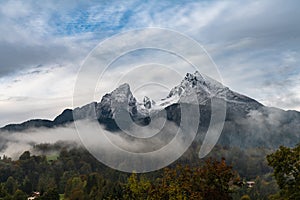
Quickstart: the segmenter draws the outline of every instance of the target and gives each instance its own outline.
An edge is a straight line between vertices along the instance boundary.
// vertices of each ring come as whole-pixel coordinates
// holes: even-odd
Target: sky
[[[17,123],[35,118],[41,118],[52,119],[65,109],[73,107],[72,100],[75,82],[80,68],[88,54],[102,41],[116,34],[131,30],[150,27],[167,28],[186,35],[198,42],[204,47],[217,65],[224,84],[233,90],[251,97],[268,106],[277,107],[287,110],[300,110],[300,22],[299,1],[269,0],[212,1],[202,0],[174,1],[169,0],[161,1],[120,1],[46,1],[8,1],[2,0],[0,6],[0,126],[12,123]],[[107,79],[129,69],[130,63],[126,58],[123,62],[119,62],[120,67],[115,68]],[[102,95],[114,89],[113,85],[108,82],[98,92],[96,100],[100,101]],[[173,84],[177,85],[173,80],[169,80]],[[188,71],[182,70],[183,75]],[[179,41],[172,41],[167,41],[175,43]],[[145,76],[151,76],[150,72]]]

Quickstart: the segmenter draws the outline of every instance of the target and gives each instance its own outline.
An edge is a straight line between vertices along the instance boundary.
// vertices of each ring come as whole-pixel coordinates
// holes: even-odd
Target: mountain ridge
[[[165,110],[167,114],[167,119],[174,122],[179,126],[181,118],[181,114],[180,105],[183,103],[189,105],[195,102],[189,102],[190,96],[196,95],[200,111],[200,118],[198,140],[201,141],[210,124],[211,118],[211,104],[213,99],[226,103],[226,117],[223,131],[219,142],[224,145],[257,146],[261,145],[266,146],[277,147],[281,145],[291,146],[300,141],[300,136],[297,130],[300,130],[300,112],[294,111],[285,111],[281,109],[268,107],[251,98],[233,91],[216,81],[196,71],[194,74],[187,73],[181,83],[173,88],[166,98],[156,102],[152,101],[149,97],[145,97],[143,102],[138,102],[131,92],[130,87],[126,82],[111,92],[104,95],[100,102],[93,102],[74,109],[66,109],[53,120],[44,120],[40,119],[32,120],[19,124],[10,124],[0,129],[0,131],[21,131],[33,128],[52,128],[66,125],[76,120],[92,119],[97,120],[109,130],[113,132],[119,130],[115,117],[120,112],[126,111],[132,119],[132,122],[142,126],[147,125],[151,122],[151,118],[158,116]],[[181,101],[181,97],[185,97],[183,102]]]
[[[212,97],[211,91],[216,96],[223,98],[227,96],[219,90],[229,92],[231,96],[234,96],[242,99],[247,99],[256,103],[256,106],[264,106],[252,98],[251,98],[232,91],[227,87],[223,86],[221,83],[201,74],[197,70],[194,74],[188,73],[186,75],[180,84],[171,89],[167,97],[158,102],[154,102],[151,98],[145,96],[142,103],[137,102],[130,89],[130,85],[128,83],[124,83],[110,93],[105,94],[102,98],[100,102],[93,102],[77,108],[73,109],[68,108],[58,115],[52,120],[46,119],[33,119],[17,124],[9,124],[0,128],[2,130],[14,131],[14,127],[19,127],[15,130],[20,130],[33,127],[43,127],[50,128],[56,126],[62,125],[66,123],[74,121],[74,115],[79,120],[87,117],[90,107],[95,107],[98,118],[113,118],[115,107],[121,107],[127,104],[131,107],[130,112],[132,116],[139,114],[140,115],[135,117],[149,117],[149,110],[154,109],[163,109],[173,104],[177,103],[181,95],[185,92],[190,88],[196,88],[198,98],[201,98],[200,104]],[[202,88],[198,85],[208,87],[209,84],[211,90],[209,93],[208,88]],[[79,115],[85,113],[82,117]],[[211,86],[213,81],[213,88]],[[202,92],[199,92],[201,88]]]

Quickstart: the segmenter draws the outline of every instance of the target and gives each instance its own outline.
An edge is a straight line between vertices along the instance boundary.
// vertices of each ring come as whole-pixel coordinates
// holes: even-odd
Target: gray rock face
[[[177,86],[172,89],[167,97],[170,98],[176,96],[181,96],[183,95],[188,96],[192,93],[197,94],[198,101],[200,104],[204,104],[207,101],[212,98],[218,98],[223,99],[227,102],[238,104],[248,104],[244,105],[248,110],[260,108],[258,107],[264,106],[253,99],[235,92],[226,87],[219,82],[209,77],[202,75],[197,71],[193,74],[187,73],[183,81]]]
[[[154,104],[155,106],[155,102],[148,97],[146,95],[143,100],[143,104],[146,109],[151,109]]]
[[[130,90],[130,86],[126,83],[121,85],[116,89],[110,93],[103,96],[101,102],[97,104],[96,109],[97,117],[100,118],[109,118],[113,119],[115,117],[115,113],[120,109],[125,109],[133,116],[137,115],[137,103],[136,99],[132,94]]]
[[[179,125],[181,118],[180,101],[181,97],[185,97],[184,103],[193,105],[193,101],[189,102],[190,96],[196,94],[199,103],[200,113],[199,135],[198,140],[201,141],[201,134],[206,131],[210,122],[211,114],[211,99],[215,98],[222,102],[226,102],[226,119],[224,128],[219,142],[224,145],[247,147],[260,146],[277,147],[280,145],[292,146],[300,142],[300,135],[298,131],[300,128],[300,113],[296,111],[285,111],[278,109],[266,107],[253,99],[235,92],[231,90],[217,81],[199,73],[198,71],[193,74],[187,73],[181,83],[173,88],[165,99],[155,102],[148,97],[143,98],[143,102],[139,103],[133,95],[128,84],[122,84],[110,93],[104,95],[99,103],[93,102],[82,107],[73,110],[67,109],[52,121],[48,120],[32,120],[19,124],[12,124],[0,129],[0,131],[22,131],[26,129],[44,127],[51,128],[73,122],[74,120],[89,119],[97,120],[101,123],[108,126],[108,130],[119,130],[115,120],[116,114],[121,111],[126,111],[135,123],[146,124],[150,122],[152,117],[156,117],[164,111],[167,111],[167,119],[174,122]]]

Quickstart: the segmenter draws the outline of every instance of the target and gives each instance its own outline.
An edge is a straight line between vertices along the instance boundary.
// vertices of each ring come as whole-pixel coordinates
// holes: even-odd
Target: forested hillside
[[[42,144],[35,146],[35,151],[44,152],[45,155],[33,155],[28,151],[24,152],[17,161],[4,156],[0,161],[0,199],[25,199],[39,192],[38,199],[163,199],[261,199],[275,199],[285,195],[289,199],[297,199],[299,183],[299,146],[293,150],[282,146],[277,152],[270,153],[267,149],[251,149],[244,151],[237,148],[216,147],[208,159],[202,160],[197,159],[192,162],[187,160],[192,152],[187,152],[181,159],[167,168],[154,172],[143,174],[131,174],[119,172],[105,166],[92,157],[85,149],[76,147],[70,149],[59,145]],[[268,154],[268,162],[275,170],[275,177],[280,187],[278,187],[272,175],[273,170],[268,166],[266,157],[262,156]],[[289,166],[293,166],[297,171],[289,172]],[[281,162],[285,157],[294,159]],[[255,185],[249,186],[248,181],[253,181]],[[282,179],[288,174],[290,178]]]

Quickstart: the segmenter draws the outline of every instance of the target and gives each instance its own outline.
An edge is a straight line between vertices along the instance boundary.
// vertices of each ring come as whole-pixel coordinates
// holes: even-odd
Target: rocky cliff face
[[[137,102],[130,89],[130,86],[126,83],[121,85],[110,93],[104,95],[100,102],[93,102],[82,107],[73,110],[67,109],[64,111],[52,121],[46,120],[31,120],[21,124],[9,125],[1,129],[1,131],[21,131],[30,128],[46,127],[51,128],[73,122],[74,120],[91,119],[97,120],[101,123],[107,126],[110,131],[119,130],[115,120],[117,113],[123,111],[128,113],[134,123],[141,125],[146,125],[163,111],[167,111],[167,118],[179,125],[181,117],[180,103],[194,104],[190,97],[196,94],[200,111],[200,119],[198,140],[201,141],[203,135],[207,129],[210,122],[211,114],[211,100],[216,99],[221,102],[226,103],[226,119],[224,128],[219,142],[225,145],[239,146],[243,147],[250,146],[262,146],[260,145],[275,147],[282,145],[292,146],[300,141],[300,135],[298,131],[300,128],[300,113],[295,111],[285,111],[278,109],[266,107],[253,99],[233,91],[219,82],[197,72],[193,74],[187,73],[181,83],[173,88],[170,92],[167,97],[159,101],[155,102],[148,97],[144,97],[143,102]],[[180,100],[184,98],[183,102]]]

